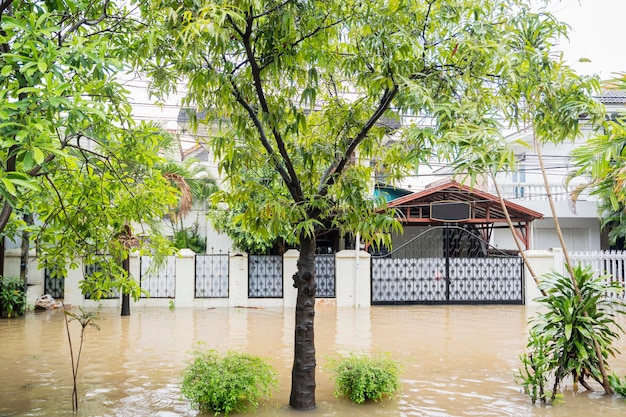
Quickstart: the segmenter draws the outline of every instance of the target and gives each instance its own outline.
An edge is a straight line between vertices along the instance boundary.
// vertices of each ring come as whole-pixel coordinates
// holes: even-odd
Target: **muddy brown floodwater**
[[[526,322],[531,308],[522,306],[400,306],[360,308],[342,308],[321,304],[316,307],[317,389],[317,408],[309,413],[296,412],[288,407],[293,343],[294,310],[279,308],[248,309],[238,308],[196,309],[164,309],[134,308],[130,317],[120,317],[117,309],[101,309],[100,331],[88,327],[79,374],[79,416],[200,416],[179,393],[180,376],[190,352],[201,343],[208,349],[246,351],[266,358],[279,373],[280,387],[271,400],[253,414],[260,417],[397,416],[531,416],[606,417],[626,415],[626,400],[615,397],[607,397],[598,392],[573,392],[571,384],[565,386],[563,403],[552,407],[533,406],[513,380],[526,340]],[[22,319],[0,320],[0,416],[71,416],[71,367],[62,311],[27,313]],[[348,352],[370,353],[387,352],[403,363],[402,390],[393,400],[356,406],[346,400],[333,398],[333,385],[326,367],[328,358],[334,354]],[[626,355],[609,360],[620,377],[626,375]],[[623,336],[615,346],[626,354],[626,340]],[[76,345],[79,325],[71,322]]]

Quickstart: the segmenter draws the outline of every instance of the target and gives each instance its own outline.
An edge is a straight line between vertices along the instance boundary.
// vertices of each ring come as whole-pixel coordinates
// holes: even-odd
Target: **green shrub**
[[[277,380],[276,373],[273,368],[259,357],[243,353],[229,352],[224,356],[213,350],[205,351],[195,350],[193,354],[194,358],[185,369],[183,373],[182,392],[183,396],[191,400],[193,406],[204,412],[211,412],[215,414],[256,410],[259,401],[270,396],[272,391],[277,388]]]
[[[0,277],[0,311],[7,311],[7,317],[9,318],[21,315],[24,313],[26,306],[26,296],[24,282],[18,277]]]
[[[330,367],[335,383],[335,389],[334,396],[339,397],[346,397],[356,403],[362,404],[367,400],[377,401],[383,398],[392,398],[394,394],[400,387],[399,375],[401,370],[400,364],[387,355],[379,355],[372,357],[365,355],[350,354],[343,356],[329,360]]]
[[[173,245],[178,249],[182,249],[186,248],[191,250],[197,253],[204,253],[206,249],[206,243],[205,239],[200,236],[198,230],[198,224],[194,223],[192,227],[188,228],[184,228],[175,232],[173,238]]]

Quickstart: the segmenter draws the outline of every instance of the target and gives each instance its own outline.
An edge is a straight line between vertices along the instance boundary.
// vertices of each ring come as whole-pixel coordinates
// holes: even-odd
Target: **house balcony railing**
[[[504,198],[508,200],[537,201],[547,201],[548,195],[544,184],[540,183],[498,183],[500,189]],[[561,184],[555,184],[550,186],[552,196],[555,201],[567,201],[571,200],[571,193],[575,186],[566,187]],[[496,187],[491,183],[487,192],[497,195]],[[588,192],[584,191],[578,198],[587,200],[590,199]]]

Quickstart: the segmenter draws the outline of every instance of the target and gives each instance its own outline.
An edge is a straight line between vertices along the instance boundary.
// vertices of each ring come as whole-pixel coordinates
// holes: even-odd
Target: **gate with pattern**
[[[521,257],[500,251],[482,240],[477,230],[471,225],[456,226],[448,225],[429,228],[393,251],[385,254],[374,254],[371,260],[372,304],[431,304],[436,303],[455,304],[524,304],[524,288],[523,265]]]

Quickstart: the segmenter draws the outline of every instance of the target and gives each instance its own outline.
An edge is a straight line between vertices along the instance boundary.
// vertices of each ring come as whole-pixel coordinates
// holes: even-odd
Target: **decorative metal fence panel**
[[[371,258],[372,266],[372,302],[381,304],[398,303],[441,302],[446,301],[446,283],[441,273],[445,268],[445,261],[441,258],[375,258]]]
[[[335,272],[335,254],[315,254],[315,279],[317,286],[316,297],[321,298],[335,298],[335,279],[336,281]]]
[[[228,298],[229,294],[229,253],[209,254],[196,255],[195,260],[195,298]]]
[[[524,285],[520,278],[523,266],[522,257],[494,257],[492,258],[451,258],[449,272],[450,289],[449,293],[451,302],[513,302],[523,300]]]
[[[249,262],[248,298],[283,298],[283,257],[280,255],[249,255]]]
[[[44,275],[44,294],[49,294],[52,298],[57,299],[63,299],[64,296],[65,277],[52,278],[49,270],[45,268]]]
[[[427,229],[392,252],[372,256],[372,304],[448,303],[524,303],[523,263],[520,257],[500,252],[481,239],[480,234],[471,225],[466,227],[455,226],[433,227]]]
[[[626,286],[626,251],[572,251],[569,256],[574,263],[578,262],[584,266],[590,265],[593,271],[596,276],[606,276],[612,281],[619,282],[622,286]],[[619,293],[610,293],[608,296],[624,300],[626,296],[625,292]]]
[[[165,265],[155,270],[153,259],[151,256],[140,256],[140,285],[142,289],[148,291],[150,298],[175,298],[176,274],[176,262],[174,256],[168,257]],[[141,298],[148,297],[142,293]]]
[[[85,265],[84,273],[85,279],[89,279],[92,274],[102,271],[103,267],[99,264],[91,264],[89,265]],[[101,298],[106,299],[115,299],[120,297],[120,293],[117,289],[113,289],[113,291],[108,295]],[[85,299],[92,299],[90,292],[86,292],[84,295]]]

